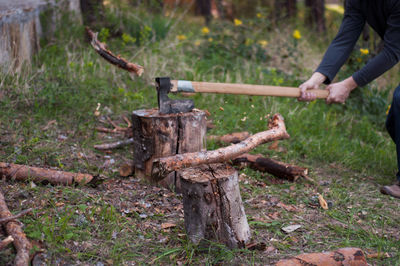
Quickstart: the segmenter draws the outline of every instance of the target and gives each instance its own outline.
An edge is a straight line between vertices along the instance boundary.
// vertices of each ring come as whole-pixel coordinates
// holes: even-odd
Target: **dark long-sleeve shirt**
[[[394,66],[400,60],[400,0],[347,0],[343,20],[337,35],[330,45],[324,56],[322,61],[316,71],[322,73],[327,77],[325,83],[330,83],[349,56],[361,33],[366,22],[380,35],[384,42],[384,46],[382,51],[368,62],[362,69],[353,74],[353,77],[358,86],[363,86],[375,79]]]

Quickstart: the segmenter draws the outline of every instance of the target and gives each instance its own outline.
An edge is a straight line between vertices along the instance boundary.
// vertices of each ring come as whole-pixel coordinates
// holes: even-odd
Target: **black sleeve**
[[[388,18],[387,23],[387,28],[384,37],[384,47],[382,51],[372,59],[361,69],[354,74],[353,77],[358,86],[363,86],[375,79],[391,68],[396,64],[397,64],[400,58],[400,2],[396,1],[398,2],[393,6],[391,14]]]
[[[365,24],[365,19],[361,13],[359,8],[357,5],[357,1],[347,0],[344,16],[343,20],[338,33],[330,45],[325,54],[322,61],[316,71],[324,74],[327,78],[324,83],[329,84],[334,78],[339,70],[345,62],[349,56],[353,49],[362,31]]]

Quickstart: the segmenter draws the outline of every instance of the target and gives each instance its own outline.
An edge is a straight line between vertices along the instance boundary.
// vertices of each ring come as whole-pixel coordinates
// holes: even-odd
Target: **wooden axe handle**
[[[225,83],[199,82],[183,81],[185,80],[171,80],[172,85],[171,92],[181,92],[194,93],[198,92],[207,93],[235,94],[247,95],[266,96],[270,96],[293,97],[298,98],[300,95],[300,89],[295,87],[285,87],[279,86],[259,85],[243,84]],[[308,90],[308,92],[312,92],[316,94],[317,98],[324,99],[328,97],[330,91],[326,90],[314,89],[316,90]]]

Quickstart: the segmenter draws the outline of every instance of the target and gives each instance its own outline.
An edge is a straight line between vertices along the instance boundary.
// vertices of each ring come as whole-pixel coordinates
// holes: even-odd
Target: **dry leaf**
[[[224,111],[224,108],[223,107],[219,107],[220,110],[223,111]]]
[[[319,194],[318,197],[319,202],[321,207],[326,210],[330,209],[328,207],[328,205],[327,203],[321,194]]]
[[[390,257],[389,253],[385,252],[387,253],[381,253],[377,252],[379,253],[368,254],[367,257],[367,258],[371,259],[372,258],[380,258],[378,259],[386,258],[390,258]]]
[[[289,233],[293,232],[302,227],[301,225],[292,225],[284,227],[282,229],[285,233]]]
[[[287,211],[291,212],[295,212],[299,210],[294,206],[292,205],[287,205],[281,202],[280,202],[275,206],[280,207],[286,210]]]
[[[162,223],[161,227],[162,229],[166,229],[176,227],[176,224],[172,223]]]

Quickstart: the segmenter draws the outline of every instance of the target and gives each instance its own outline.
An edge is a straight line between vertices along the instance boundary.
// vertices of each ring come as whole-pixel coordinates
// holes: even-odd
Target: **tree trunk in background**
[[[274,13],[275,21],[277,22],[283,19],[288,18],[292,18],[296,16],[297,12],[296,0],[275,0],[274,5]]]
[[[210,23],[212,17],[211,12],[211,0],[196,0],[196,13],[203,16],[207,25]]]
[[[317,32],[321,33],[326,31],[325,18],[325,0],[306,0],[305,3],[307,9],[306,22],[310,27],[314,28]]]
[[[99,23],[103,22],[104,14],[104,10],[103,1],[101,0],[80,0],[81,9],[84,25],[89,26],[98,30],[95,26],[97,21],[98,24]]]

